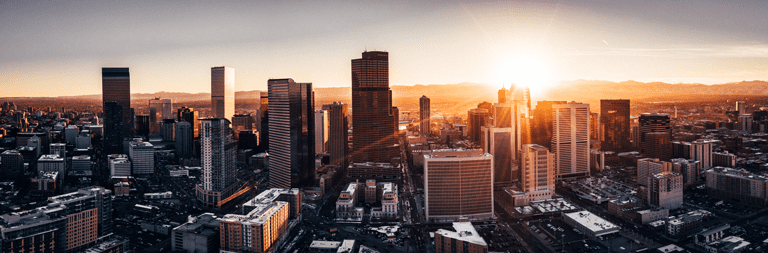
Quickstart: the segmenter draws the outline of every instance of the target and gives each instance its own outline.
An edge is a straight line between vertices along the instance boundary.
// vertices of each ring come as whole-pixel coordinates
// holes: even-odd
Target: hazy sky
[[[499,85],[517,82],[532,86],[532,92],[551,86],[551,81],[582,79],[717,83],[747,80],[768,80],[768,4],[763,1],[548,1],[533,2],[477,1],[380,1],[363,3],[359,1],[99,1],[1,1],[0,6],[0,96],[57,96],[101,93],[101,66],[130,67],[133,94],[161,91],[210,92],[210,67],[226,65],[236,69],[236,90],[265,90],[269,78],[289,77],[301,82],[313,82],[316,87],[350,86],[350,59],[359,58],[363,50],[384,50],[390,53],[390,85],[437,84],[477,82]]]

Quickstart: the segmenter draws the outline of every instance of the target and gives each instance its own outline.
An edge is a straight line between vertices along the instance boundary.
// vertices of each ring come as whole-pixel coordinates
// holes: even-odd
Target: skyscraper
[[[473,108],[468,111],[468,134],[469,138],[479,144],[481,140],[481,133],[482,127],[486,126],[486,120],[489,112],[485,109],[477,108]]]
[[[332,104],[323,105],[323,109],[328,112],[329,124],[328,150],[330,157],[330,164],[335,165],[339,165],[343,168],[347,168],[348,164],[348,104],[344,104],[340,102],[335,102]]]
[[[268,84],[269,99],[270,103],[269,108],[269,151],[270,157],[269,166],[270,188],[298,188],[308,186],[313,182],[315,146],[314,111],[314,95],[311,83],[297,83],[290,79],[269,79]]]
[[[644,156],[650,158],[657,158],[663,161],[667,161],[672,158],[672,148],[671,137],[668,132],[651,132],[645,134],[645,152]]]
[[[398,116],[392,106],[392,95],[389,86],[388,52],[371,51],[362,53],[362,58],[352,60],[351,64],[352,92],[353,158],[354,162],[390,162],[393,157],[397,156],[399,151],[396,147],[396,122]]]
[[[149,100],[149,110],[150,130],[150,134],[162,134],[161,127],[164,119],[173,119],[172,104],[172,99],[165,99],[155,98]]]
[[[435,150],[430,154],[425,155],[424,162],[424,179],[426,218],[431,221],[454,221],[462,217],[466,217],[472,220],[488,219],[492,217],[494,208],[493,203],[493,159],[491,155],[480,150]]]
[[[194,132],[190,123],[185,121],[180,121],[175,124],[175,135],[176,153],[179,158],[189,158],[193,156],[194,152],[194,145],[193,136]]]
[[[217,203],[233,194],[235,189],[236,177],[237,172],[236,165],[236,155],[237,143],[234,139],[232,130],[228,119],[212,118],[201,119],[201,162],[203,166],[202,179],[202,184],[196,185],[197,198],[207,206],[214,207]]]
[[[512,119],[513,111],[513,105],[505,103],[498,103],[494,105],[493,110],[494,126],[500,128],[512,128],[512,123],[515,121]]]
[[[641,153],[644,154],[647,152],[647,147],[645,146],[646,140],[646,134],[653,132],[668,132],[671,137],[672,133],[670,122],[670,118],[668,114],[658,113],[641,113],[639,120],[639,130],[638,128],[639,145]]]
[[[504,87],[498,91],[498,103],[502,104],[507,102],[507,97],[508,89],[507,91]]]
[[[104,104],[108,102],[115,102],[117,106],[120,106],[121,110],[119,119],[122,126],[122,136],[128,137],[133,135],[133,121],[131,113],[130,77],[128,68],[102,68],[102,98]],[[105,118],[105,124],[116,124],[113,122],[106,122],[106,116]]]
[[[315,121],[313,122],[313,126],[315,129],[315,154],[327,153],[327,148],[329,133],[329,125],[328,110],[318,110],[314,112],[315,114]]]
[[[550,199],[555,189],[555,155],[541,145],[533,144],[526,144],[521,151],[520,158],[520,168],[521,174],[520,185],[522,190],[525,191],[531,201],[546,199]]]
[[[744,114],[746,114],[746,102],[744,101],[737,101],[736,104],[735,108],[739,115]]]
[[[230,121],[235,112],[235,73],[233,68],[221,66],[222,67],[211,67],[211,116],[217,118],[225,118]]]
[[[650,176],[650,182],[648,186],[648,201],[650,206],[658,208],[671,209],[669,210],[681,208],[683,201],[683,176],[678,173],[667,171],[656,174]]]
[[[123,149],[122,142],[125,135],[123,130],[124,126],[121,117],[123,109],[117,102],[105,102],[103,106],[104,124],[104,155],[113,154],[119,154],[123,153]]]
[[[429,136],[430,134],[430,99],[424,95],[420,98],[420,126],[421,134],[424,136]]]
[[[199,115],[198,111],[194,111],[194,109],[185,106],[179,109],[178,108],[177,115],[178,121],[184,121],[189,122],[192,126],[194,132],[193,133],[193,138],[195,138],[199,137],[200,126]]]
[[[565,104],[559,104],[553,105],[553,126],[552,149],[556,156],[556,174],[558,179],[569,177],[574,177],[589,176],[590,145],[589,130],[589,117],[590,113],[589,104],[572,102]]]
[[[617,151],[621,152],[631,149],[630,136],[630,100],[620,100],[601,100],[600,115],[600,133],[601,149],[608,151]]]
[[[551,150],[553,131],[553,113],[552,106],[556,104],[563,104],[568,103],[565,101],[538,101],[535,109],[533,112],[532,124],[531,128],[532,134],[532,143],[539,144]]]
[[[518,170],[513,171],[513,162],[516,158],[516,153],[513,149],[514,145],[514,135],[513,128],[483,127],[483,141],[482,145],[484,152],[491,154],[493,156],[494,164],[493,172],[494,174],[494,183],[515,181],[519,179],[520,175]]]

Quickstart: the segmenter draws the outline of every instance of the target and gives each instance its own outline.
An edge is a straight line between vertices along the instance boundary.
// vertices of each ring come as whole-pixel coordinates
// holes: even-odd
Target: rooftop
[[[65,160],[57,154],[43,154],[38,160],[38,162],[49,162],[47,161],[56,162],[62,162]]]
[[[218,217],[211,213],[204,213],[196,217],[192,217],[190,216],[187,222],[173,229],[174,231],[187,233],[191,233],[203,235],[207,236],[215,234],[219,227],[219,222]]]
[[[425,159],[450,158],[469,157],[491,157],[491,155],[487,153],[480,149],[439,149],[437,150],[433,150],[432,153],[424,155]]]
[[[256,205],[255,209],[251,210],[248,214],[244,215],[230,214],[225,215],[220,221],[242,223],[252,225],[260,225],[267,221],[270,217],[276,213],[281,209],[288,206],[290,204],[287,202],[280,201],[276,201],[268,204],[262,204]]]
[[[588,211],[578,211],[580,212],[568,213],[563,214],[570,218],[579,223],[588,229],[594,232],[597,232],[605,230],[614,229],[618,229],[618,227],[612,223],[605,220],[599,216],[595,215]]]
[[[315,240],[311,242],[310,248],[319,249],[338,249],[342,243],[343,242],[333,241],[321,241]]]
[[[453,226],[456,231],[451,231],[443,229],[439,229],[434,233],[450,238],[483,246],[487,246],[487,244],[483,238],[478,234],[471,222],[454,222]]]

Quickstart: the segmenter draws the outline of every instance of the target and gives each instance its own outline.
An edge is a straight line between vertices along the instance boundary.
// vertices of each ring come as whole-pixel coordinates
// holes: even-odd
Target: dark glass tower
[[[105,102],[103,106],[104,128],[104,147],[105,155],[112,154],[119,154],[123,153],[123,149],[122,142],[124,137],[123,132],[122,116],[123,108],[116,102]]]
[[[630,100],[601,100],[600,119],[600,132],[601,150],[616,151],[622,152],[631,149],[630,137]]]
[[[269,166],[270,188],[304,187],[313,185],[314,160],[315,150],[314,139],[314,95],[311,83],[297,83],[292,79],[270,79],[268,83],[269,103],[268,113],[270,118],[269,123],[269,153],[270,157]]]
[[[430,99],[424,95],[420,98],[420,121],[421,119],[420,126],[421,134],[427,137],[430,133]]]
[[[328,110],[329,128],[328,148],[330,156],[330,164],[339,165],[343,168],[348,167],[348,104],[344,104],[340,102],[335,102],[332,104],[323,105],[323,110]]]
[[[390,162],[393,157],[397,156],[397,150],[395,145],[397,124],[396,120],[398,116],[392,106],[392,95],[389,87],[388,52],[371,51],[362,53],[362,58],[352,60],[351,64],[352,86],[352,102],[353,150],[352,161],[357,162]]]
[[[133,118],[131,114],[130,79],[128,68],[102,68],[102,85],[103,103],[114,102],[121,107],[120,123],[122,124],[122,135],[128,137],[133,135]],[[105,122],[106,125],[111,123]]]
[[[538,101],[535,110],[533,110],[532,124],[531,129],[532,142],[545,147],[551,150],[551,145],[553,133],[553,113],[552,109],[554,104],[564,104],[568,102],[564,101]]]
[[[670,118],[668,114],[660,113],[642,113],[639,118],[639,145],[642,154],[646,154],[648,151],[648,147],[646,147],[646,142],[647,138],[646,134],[654,132],[667,132],[671,137],[672,131],[670,123]]]

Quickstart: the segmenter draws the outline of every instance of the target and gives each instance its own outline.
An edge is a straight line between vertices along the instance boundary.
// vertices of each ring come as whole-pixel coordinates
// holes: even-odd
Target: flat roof
[[[588,211],[581,211],[577,212],[569,213],[564,213],[564,215],[577,222],[588,229],[597,234],[602,231],[613,229],[618,229],[619,227],[610,222],[605,220],[599,216],[595,215]]]
[[[342,243],[343,242],[333,241],[323,241],[313,240],[310,246],[310,248],[321,249],[338,249]]]
[[[443,229],[438,229],[435,233],[446,237],[479,245],[483,246],[487,246],[487,244],[483,238],[478,234],[471,222],[454,222],[453,226],[456,231],[452,231]]]

